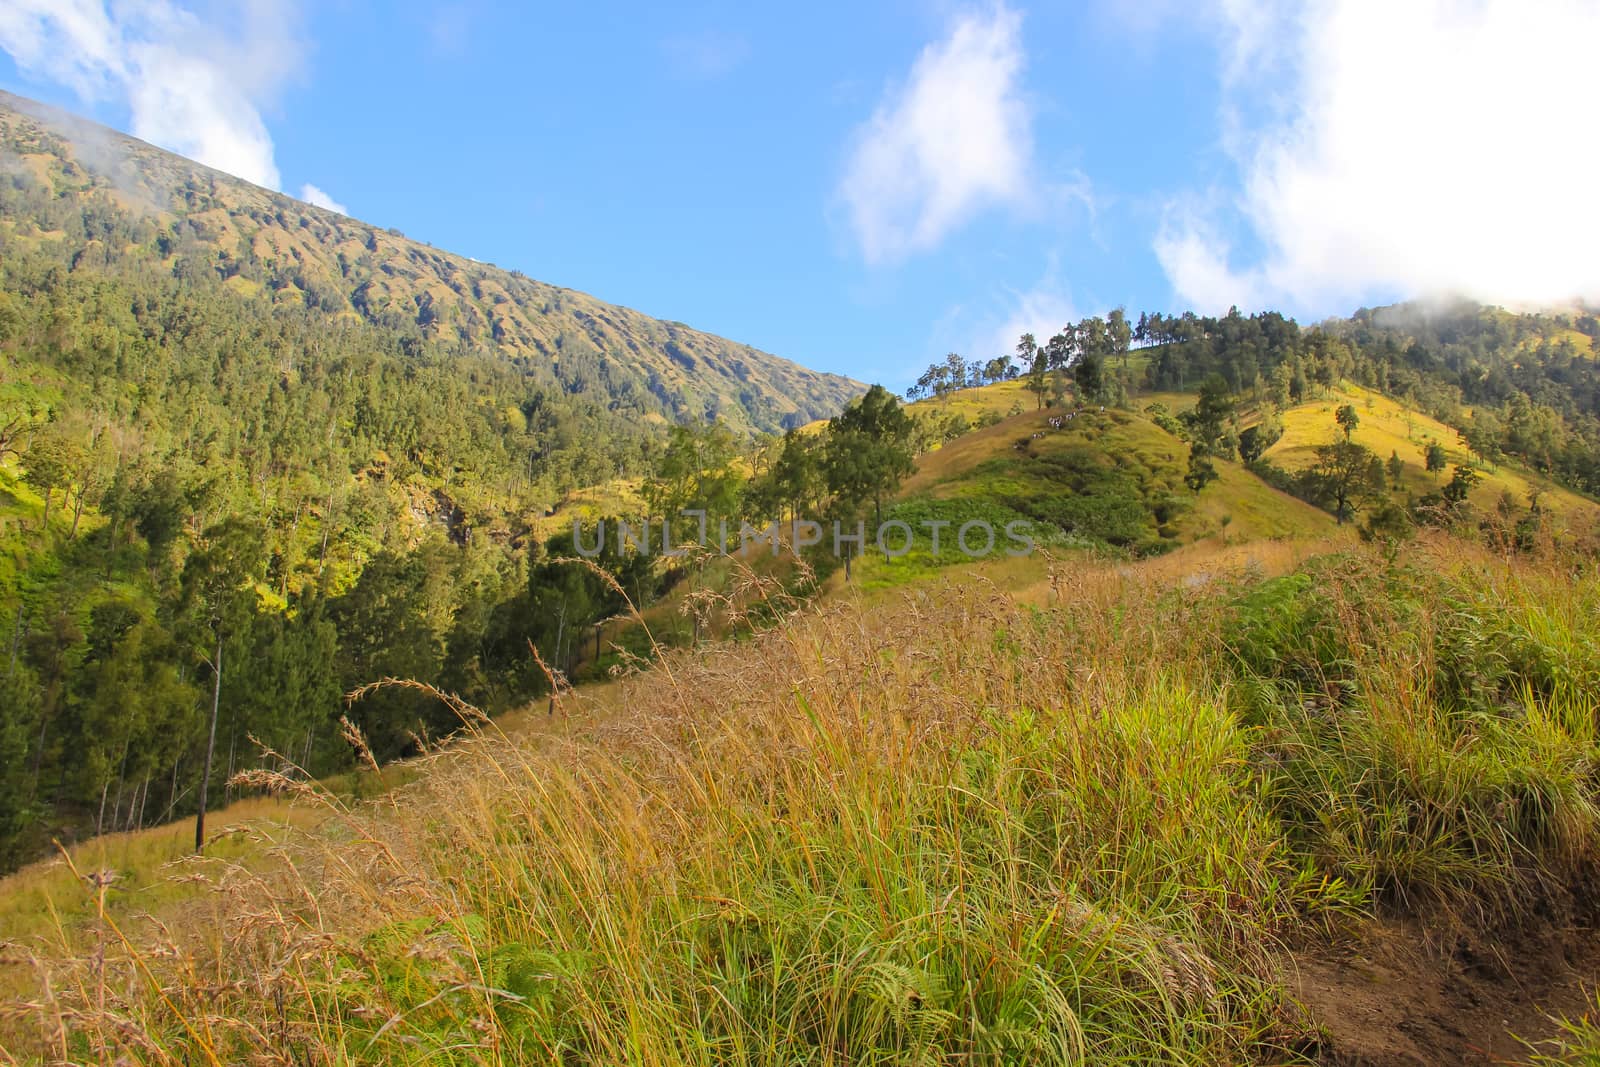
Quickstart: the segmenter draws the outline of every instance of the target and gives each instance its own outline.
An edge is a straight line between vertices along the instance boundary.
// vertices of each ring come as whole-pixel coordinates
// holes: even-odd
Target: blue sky
[[[1590,180],[1600,169],[1594,147],[1569,132],[1589,122],[1589,43],[1600,38],[1600,12],[1589,2],[1269,3],[1114,4],[971,4],[890,0],[874,5],[379,3],[375,1],[9,0],[0,11],[0,86],[71,109],[232,172],[464,254],[756,345],[811,366],[900,385],[947,350],[988,358],[1026,329],[1047,333],[1069,319],[1123,305],[1131,311],[1279,307],[1309,321],[1366,303],[1451,291],[1504,303],[1600,299]],[[1516,152],[1485,152],[1484,123],[1563,143],[1564,177],[1542,175]]]

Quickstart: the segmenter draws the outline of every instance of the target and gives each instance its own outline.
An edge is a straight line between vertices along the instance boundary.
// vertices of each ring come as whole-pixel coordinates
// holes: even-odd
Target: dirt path
[[[1521,928],[1492,933],[1433,934],[1412,919],[1384,919],[1371,924],[1353,940],[1300,952],[1289,984],[1325,1035],[1317,1052],[1321,1062],[1339,1067],[1412,1067],[1419,1064],[1523,1064],[1533,1053],[1519,1038],[1538,1043],[1557,1034],[1552,1016],[1575,1017],[1595,1013],[1595,993],[1600,987],[1600,939],[1595,908],[1568,905],[1542,908]]]

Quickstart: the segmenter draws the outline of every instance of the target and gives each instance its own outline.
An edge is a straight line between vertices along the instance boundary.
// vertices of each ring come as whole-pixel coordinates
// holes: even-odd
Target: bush
[[[1306,571],[1249,588],[1237,599],[1224,649],[1239,685],[1235,699],[1242,714],[1264,732],[1258,757],[1270,803],[1321,873],[1355,887],[1415,903],[1432,900],[1490,910],[1514,910],[1519,886],[1593,847],[1599,809],[1589,779],[1597,734],[1589,694],[1600,691],[1599,624],[1588,597],[1559,596],[1547,607],[1548,587],[1539,592],[1477,574],[1430,573],[1420,568],[1375,569],[1355,559],[1333,558]]]

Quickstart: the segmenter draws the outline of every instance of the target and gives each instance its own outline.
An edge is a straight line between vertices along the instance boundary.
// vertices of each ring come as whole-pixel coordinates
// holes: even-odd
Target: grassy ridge
[[[1333,414],[1341,404],[1352,404],[1361,420],[1351,439],[1386,460],[1394,453],[1405,463],[1402,487],[1418,496],[1437,491],[1442,480],[1448,480],[1448,471],[1438,480],[1425,471],[1425,451],[1431,441],[1443,446],[1449,465],[1478,465],[1452,428],[1379,393],[1347,384],[1324,399],[1295,406],[1282,414],[1283,437],[1264,454],[1268,461],[1292,471],[1313,464],[1316,447],[1331,442],[1338,433]],[[1482,513],[1492,512],[1503,493],[1509,493],[1519,505],[1526,505],[1530,489],[1539,489],[1542,507],[1557,515],[1593,514],[1594,503],[1509,461],[1480,468],[1480,480],[1469,498]]]
[[[1180,585],[1115,566],[1058,571],[1042,608],[974,583],[812,610],[740,646],[676,655],[617,690],[613,713],[576,738],[525,743],[486,733],[439,757],[414,785],[379,807],[335,808],[330,823],[289,843],[266,873],[234,869],[222,878],[218,922],[159,934],[133,954],[96,924],[40,962],[42,995],[7,1037],[76,1060],[130,1053],[145,1062],[236,1062],[268,1050],[327,1063],[1208,1063],[1294,1059],[1311,1034],[1284,994],[1279,945],[1390,901],[1513,913],[1595,853],[1595,707],[1600,688],[1600,578],[1591,559],[1558,555],[1511,564],[1441,540],[1393,563],[1358,552],[1325,557],[1278,579],[1248,571]]]
[[[1308,539],[1336,532],[1328,514],[1272,488],[1236,462],[1219,462],[1219,479],[1201,495],[1183,485],[1187,445],[1139,412],[1085,410],[1055,429],[1048,420],[1059,412],[1028,410],[963,435],[920,457],[914,474],[902,486],[899,503],[884,515],[920,530],[928,520],[949,520],[937,559],[926,544],[892,561],[869,552],[860,567],[866,586],[894,586],[928,578],[940,567],[967,560],[954,541],[960,523],[980,518],[999,530],[1014,519],[1028,522],[1038,543],[1057,549],[1110,549],[1145,556],[1217,536],[1227,540]],[[1015,382],[955,393],[947,402],[923,402],[917,409],[964,405],[973,412],[999,412],[1020,389]],[[1000,534],[998,554],[1010,546]]]

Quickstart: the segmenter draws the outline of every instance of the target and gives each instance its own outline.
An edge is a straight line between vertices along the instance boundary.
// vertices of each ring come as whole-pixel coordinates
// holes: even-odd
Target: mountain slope
[[[496,355],[535,377],[550,379],[572,392],[602,389],[614,400],[677,420],[719,417],[740,429],[777,430],[831,414],[862,386],[842,376],[814,372],[759,350],[462,257],[256,186],[34,102],[0,92],[0,178],[12,187],[0,213],[0,250],[37,248],[54,242],[78,246],[75,263],[158,270],[201,283],[214,279],[240,294],[412,333],[419,342],[452,351]],[[125,234],[92,223],[105,213],[133,217]]]

